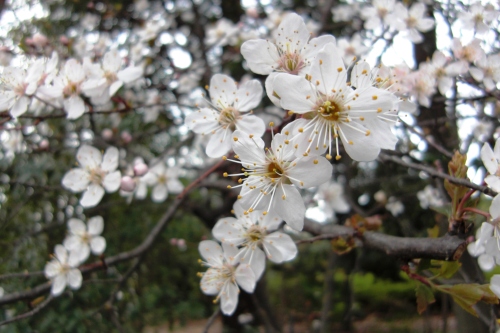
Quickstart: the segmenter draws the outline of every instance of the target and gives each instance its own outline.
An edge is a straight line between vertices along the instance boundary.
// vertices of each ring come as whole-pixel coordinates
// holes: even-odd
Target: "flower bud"
[[[131,142],[132,140],[132,135],[127,131],[123,131],[121,134],[121,138],[125,144],[127,144]]]
[[[49,141],[46,139],[44,139],[40,141],[39,146],[40,149],[45,150],[49,148]]]
[[[101,136],[102,136],[104,140],[108,141],[112,139],[113,135],[113,131],[111,129],[107,128],[105,129],[101,132]]]
[[[143,163],[139,163],[135,165],[134,165],[133,169],[134,171],[134,175],[140,177],[146,174],[148,171],[149,170],[147,165]]]
[[[121,190],[125,191],[126,192],[131,192],[135,190],[136,184],[134,180],[134,179],[129,176],[126,176],[122,177],[120,185]]]

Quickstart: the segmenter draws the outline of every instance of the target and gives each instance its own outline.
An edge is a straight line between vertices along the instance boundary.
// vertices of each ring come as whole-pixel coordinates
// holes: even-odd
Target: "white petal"
[[[88,187],[89,181],[89,175],[87,171],[79,168],[74,168],[76,169],[72,169],[65,174],[62,180],[62,185],[66,188],[76,193],[84,191]]]
[[[252,270],[246,265],[240,265],[236,270],[235,275],[236,281],[239,286],[244,290],[249,293],[253,293],[256,283],[257,280]]]
[[[153,188],[152,195],[152,200],[155,202],[161,202],[165,201],[168,195],[168,189],[166,185],[161,183],[159,183]]]
[[[236,284],[231,282],[227,282],[224,286],[221,291],[221,295],[220,299],[221,303],[221,311],[226,315],[232,315],[236,309],[238,303],[238,299],[239,289]]]
[[[226,75],[220,74],[216,74],[211,77],[209,90],[211,101],[216,105],[222,105],[223,108],[225,108],[232,105],[234,101],[237,88],[235,81],[230,77]]]
[[[61,266],[59,262],[56,260],[52,260],[46,264],[44,271],[45,276],[49,279],[52,278],[57,275],[60,271]]]
[[[15,118],[23,114],[27,111],[28,107],[28,104],[30,100],[26,97],[22,96],[14,103],[10,111],[10,115]]]
[[[82,145],[79,149],[76,157],[81,167],[90,169],[94,169],[101,164],[102,160],[102,155],[100,151],[96,148],[88,145]]]
[[[54,254],[58,261],[62,264],[63,264],[67,263],[68,257],[68,253],[64,246],[63,246],[59,244],[55,246],[54,250]]]
[[[497,275],[493,275],[490,281],[490,290],[497,295],[500,299],[500,275],[496,274]]]
[[[100,216],[95,216],[91,218],[90,218],[87,223],[88,227],[88,233],[93,236],[96,236],[101,234],[103,230],[104,226],[103,218]]]
[[[494,198],[489,209],[489,212],[492,217],[493,220],[500,218],[500,195],[498,195],[494,197]]]
[[[263,273],[265,269],[266,263],[266,256],[262,250],[258,247],[251,248],[247,246],[244,250],[243,256],[241,259],[241,264],[248,265],[254,273],[256,280],[259,280]]]
[[[67,281],[69,286],[73,289],[75,289],[75,290],[80,288],[82,283],[82,275],[80,270],[78,269],[73,269],[69,271],[67,275]]]
[[[483,162],[486,168],[490,174],[495,174],[498,168],[498,162],[493,152],[493,151],[488,143],[485,143],[482,148],[481,151],[480,155]]]
[[[296,51],[301,52],[303,48],[306,44],[310,37],[310,33],[307,28],[302,17],[295,13],[290,13],[285,16],[280,24],[276,30],[280,32],[276,38],[276,44],[284,51],[288,50],[292,52]]]
[[[115,147],[109,147],[106,151],[103,157],[101,168],[103,171],[110,172],[115,170],[118,166],[119,156],[119,152],[117,148]]]
[[[170,178],[167,183],[167,186],[169,193],[175,194],[179,194],[180,193],[184,190],[184,186],[182,183],[182,182],[175,178]]]
[[[110,193],[115,192],[119,189],[121,181],[121,172],[119,171],[115,171],[113,172],[108,174],[104,177],[103,181],[103,185],[107,192]]]
[[[303,188],[307,188],[321,185],[331,178],[333,168],[329,161],[325,158],[321,156],[310,156],[299,159],[296,163],[296,166],[288,170],[286,174],[290,176],[290,180],[297,186]]]
[[[67,118],[70,119],[76,119],[83,115],[85,108],[84,103],[80,96],[76,95],[74,95],[64,100],[63,104],[65,110],[67,114]]]
[[[218,240],[224,243],[232,244],[237,246],[243,243],[244,239],[243,232],[243,228],[241,223],[239,223],[237,219],[232,217],[226,217],[228,218],[223,218],[218,221],[213,228],[212,231],[213,236]]]
[[[287,110],[290,110],[296,113],[305,113],[311,111],[315,104],[316,91],[315,90],[309,81],[302,77],[294,75],[281,73],[276,75],[273,84],[273,88],[280,97],[281,98],[280,102],[282,107]]]
[[[218,275],[218,270],[213,268],[209,268],[203,275],[203,276],[200,282],[200,287],[203,293],[207,295],[215,295],[219,294],[221,287],[222,287]]]
[[[228,128],[226,129],[221,129],[216,131],[210,138],[206,148],[206,154],[210,157],[215,158],[220,157],[226,154],[231,149],[232,141],[233,141],[232,136],[232,131]]]
[[[103,253],[106,247],[106,240],[101,236],[96,236],[91,239],[90,246],[91,249],[93,254],[95,255],[99,255]]]
[[[305,206],[302,198],[298,190],[294,186],[290,185],[283,185],[278,187],[275,196],[273,204],[276,213],[292,228],[298,231],[301,231],[303,227],[305,212]],[[284,187],[285,192],[282,191]]]
[[[262,86],[259,80],[253,80],[247,81],[241,85],[238,89],[236,93],[235,105],[234,106],[238,111],[243,112],[249,111],[258,106],[262,98],[263,90]]]
[[[353,129],[345,124],[341,124],[341,128],[343,135],[340,135],[342,142],[347,153],[353,160],[360,161],[371,161],[377,158],[380,152],[379,146],[368,136]],[[355,125],[356,124],[350,123],[351,124]]]
[[[138,79],[142,76],[143,72],[143,71],[142,67],[134,67],[130,66],[117,73],[117,78],[125,83],[129,83]]]
[[[123,85],[123,81],[121,81],[120,80],[112,83],[109,88],[109,97],[114,96],[114,95]]]
[[[275,232],[270,234],[265,237],[263,245],[267,253],[268,259],[276,263],[280,263],[284,261],[288,261],[294,259],[298,251],[295,243],[289,235],[279,232]]]
[[[66,286],[67,281],[66,279],[66,275],[59,274],[61,275],[57,275],[52,281],[51,293],[53,296],[57,296],[61,295],[64,290]]]
[[[219,122],[218,121],[219,117],[219,113],[209,108],[202,108],[186,116],[185,123],[191,130],[198,134],[209,134],[219,126]]]
[[[221,246],[217,242],[209,240],[205,240],[200,243],[198,248],[201,255],[209,264],[216,265],[222,265],[224,257]]]
[[[80,220],[75,218],[71,218],[68,222],[68,228],[72,234],[76,234],[76,235],[86,232],[87,228],[84,222]]]
[[[83,194],[83,195],[80,200],[80,204],[85,208],[92,207],[96,206],[101,200],[104,194],[105,193],[104,188],[99,185],[95,184],[91,184],[88,188]]]
[[[249,114],[247,114],[242,116],[242,117],[236,124],[236,128],[241,131],[246,133],[256,135],[254,136],[262,137],[266,129],[266,125],[263,120],[259,117]]]
[[[487,272],[490,271],[496,266],[494,257],[490,256],[492,255],[484,254],[483,254],[478,257],[478,263],[480,267],[482,270]]]
[[[500,192],[500,177],[493,175],[488,175],[484,180],[494,191],[499,192]]]
[[[279,65],[277,60],[279,59],[279,54],[277,49],[275,45],[267,40],[259,39],[255,39],[244,42],[241,47],[241,53],[245,59],[250,70],[255,73],[263,75],[267,75],[276,70]]]
[[[315,84],[318,90],[322,92],[323,94],[330,93],[332,88],[339,90],[338,88],[344,88],[347,77],[347,72],[340,51],[332,42],[324,46],[314,59],[310,71],[311,77],[311,82]]]

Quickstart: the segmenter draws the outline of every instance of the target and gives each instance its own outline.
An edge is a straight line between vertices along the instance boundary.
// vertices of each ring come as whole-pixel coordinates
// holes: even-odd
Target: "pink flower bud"
[[[177,239],[175,238],[171,238],[170,241],[169,241],[172,246],[178,245],[177,244]]]
[[[177,241],[177,245],[179,249],[179,250],[183,251],[187,249],[187,247],[186,243],[184,239],[178,239]]]
[[[131,134],[127,131],[123,131],[121,134],[121,138],[123,141],[123,142],[127,144],[131,142],[132,141],[132,137]]]
[[[44,139],[40,141],[39,146],[40,149],[45,150],[49,148],[49,141],[46,139]]]
[[[134,171],[134,175],[140,177],[144,175],[148,172],[148,167],[146,164],[142,163],[137,163],[139,164],[134,165],[133,169]]]
[[[108,141],[112,139],[113,135],[113,131],[111,129],[107,128],[105,129],[101,132],[101,136],[102,136],[104,140]]]
[[[129,176],[126,176],[122,177],[120,185],[121,190],[125,191],[126,192],[131,192],[135,190],[136,184],[134,180],[134,179]]]
[[[69,39],[65,36],[60,36],[59,39],[60,43],[64,45],[68,45],[69,43]]]
[[[32,41],[35,46],[42,47],[46,46],[48,44],[48,40],[46,36],[38,33],[37,33],[33,36]]]

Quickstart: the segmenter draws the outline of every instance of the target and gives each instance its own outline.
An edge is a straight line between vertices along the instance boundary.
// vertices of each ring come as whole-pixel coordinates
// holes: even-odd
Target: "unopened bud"
[[[46,139],[44,139],[40,141],[39,146],[40,149],[45,150],[49,148],[49,141]]]
[[[132,135],[127,131],[123,131],[121,134],[121,138],[123,141],[123,142],[127,144],[131,142],[132,140]]]
[[[134,175],[140,177],[144,175],[148,172],[148,167],[146,164],[142,163],[137,163],[139,164],[134,165],[133,169],[134,171]]]
[[[102,136],[104,140],[108,141],[112,139],[113,137],[113,131],[111,129],[107,128],[105,129],[101,132],[101,136]]]
[[[129,176],[126,176],[122,177],[120,185],[121,190],[125,191],[126,192],[131,192],[135,190],[136,184],[134,180],[134,179]]]

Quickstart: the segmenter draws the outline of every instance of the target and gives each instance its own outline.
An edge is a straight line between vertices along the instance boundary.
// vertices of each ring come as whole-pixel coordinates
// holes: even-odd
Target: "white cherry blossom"
[[[153,186],[152,197],[153,202],[161,202],[165,201],[169,193],[178,194],[182,192],[184,188],[183,184],[178,180],[179,174],[182,170],[178,167],[167,167],[164,162],[157,162],[150,168],[147,174],[142,177],[142,181],[150,186]]]
[[[471,75],[475,80],[484,84],[486,91],[491,91],[496,89],[496,85],[500,80],[500,54],[496,54],[494,55],[489,55],[478,60],[475,67],[474,66],[469,69]]]
[[[393,12],[390,17],[391,24],[397,31],[405,32],[412,43],[421,43],[423,40],[423,35],[419,32],[426,32],[432,29],[434,25],[434,19],[426,17],[426,5],[421,2],[415,2],[409,9],[401,2],[397,2]]]
[[[87,96],[91,97],[93,103],[99,105],[107,103],[110,99],[124,84],[132,82],[141,77],[143,73],[143,69],[138,66],[129,66],[121,70],[122,59],[116,50],[105,53],[101,66],[92,66],[93,64],[87,64],[92,68],[88,69],[89,73],[89,77],[81,86],[82,90]]]
[[[44,62],[40,59],[32,64],[27,71],[19,68],[11,67],[6,67],[0,75],[0,111],[9,110],[10,115],[13,117],[18,117],[26,112],[31,101],[31,96],[35,94],[38,87],[38,83],[42,76],[44,68]]]
[[[323,46],[328,43],[335,43],[335,39],[331,34],[310,39],[310,33],[301,17],[295,13],[288,13],[281,22],[276,31],[276,39],[274,42],[267,40],[259,39],[249,40],[242,44],[241,48],[241,52],[246,61],[249,68],[255,73],[263,75],[269,75],[265,83],[266,91],[270,99],[279,107],[279,96],[274,95],[274,80],[276,73],[287,73],[302,76],[308,72],[314,57]]]
[[[394,9],[395,4],[395,0],[373,0],[372,3],[373,6],[368,6],[360,10],[360,15],[365,21],[364,25],[365,29],[372,30],[377,29],[384,25],[386,26],[390,24],[390,15]]]
[[[209,267],[207,271],[199,274],[202,278],[200,284],[202,292],[208,295],[217,295],[216,301],[220,301],[222,313],[226,315],[232,315],[236,309],[238,303],[239,291],[239,287],[249,293],[254,291],[256,283],[255,275],[249,265],[240,263],[234,258],[237,252],[236,248],[222,243],[222,248],[216,241],[206,240],[199,243],[199,251],[201,255],[205,260],[202,265]]]
[[[295,113],[302,114],[302,118],[292,123],[292,141],[297,144],[297,154],[306,156],[310,154],[317,155],[328,151],[327,158],[331,158],[334,149],[336,159],[340,159],[339,140],[341,140],[348,155],[353,159],[359,161],[370,161],[377,157],[381,149],[394,149],[397,140],[392,132],[388,123],[380,118],[385,113],[395,114],[399,102],[396,96],[389,91],[372,87],[368,70],[361,70],[360,74],[367,77],[363,79],[358,77],[356,90],[347,81],[347,70],[337,49],[334,44],[327,44],[318,54],[311,68],[310,75],[306,78],[284,74],[277,74],[275,81],[275,90],[281,97],[281,103],[282,107]]]
[[[275,231],[283,220],[272,214],[262,215],[261,211],[245,212],[241,204],[238,200],[233,207],[236,218],[230,217],[220,219],[213,228],[212,233],[217,240],[237,248],[239,253],[234,257],[243,264],[248,264],[252,269],[258,281],[265,269],[265,257],[275,263],[280,263],[291,260],[297,255],[297,248],[290,236],[281,232]]]
[[[72,169],[66,173],[62,180],[62,185],[66,188],[76,193],[80,192],[84,192],[80,200],[80,204],[84,207],[92,207],[98,204],[106,191],[111,193],[117,191],[120,186],[121,174],[119,170],[116,170],[118,166],[119,154],[118,149],[114,147],[109,147],[103,157],[99,150],[93,147],[86,145],[82,145],[79,149],[76,156],[80,167]]]
[[[87,225],[79,219],[73,218],[68,221],[68,235],[63,243],[64,247],[69,251],[76,254],[80,262],[84,262],[89,257],[90,251],[95,255],[99,255],[103,253],[106,247],[106,240],[101,236],[104,226],[103,218],[100,216],[95,216],[88,220]]]
[[[86,78],[86,75],[84,70],[82,64],[75,59],[69,59],[65,64],[61,72],[53,79],[53,85],[45,85],[40,87],[40,91],[43,96],[47,96],[54,99],[63,99],[62,103],[68,119],[78,119],[85,111],[85,105],[83,100],[80,95],[81,91],[81,86]]]
[[[346,213],[350,211],[350,206],[346,200],[344,196],[344,186],[339,183],[334,181],[330,181],[323,184],[319,186],[318,190],[314,196],[314,199],[317,200],[319,208],[320,208],[327,218],[335,218],[335,213]]]
[[[74,290],[81,288],[82,282],[82,275],[79,269],[77,268],[80,262],[76,253],[74,254],[68,253],[64,246],[60,245],[56,245],[54,251],[53,260],[52,260],[46,264],[44,272],[46,277],[51,280],[52,285],[51,288],[51,294],[54,296],[60,296],[68,284]]]
[[[217,74],[211,78],[209,90],[212,108],[205,107],[188,115],[185,122],[188,127],[198,134],[205,135],[211,135],[206,148],[206,152],[209,157],[220,157],[227,153],[231,148],[232,134],[235,129],[261,137],[265,131],[265,125],[263,121],[249,112],[260,103],[262,96],[262,86],[258,80],[251,80],[244,83],[238,87],[233,79],[227,75]]]
[[[462,25],[462,28],[466,30],[471,30],[475,31],[478,35],[483,35],[489,31],[491,22],[497,19],[499,15],[499,11],[495,9],[493,5],[489,3],[484,5],[480,2],[471,4],[467,11],[461,12],[458,13],[458,19]]]
[[[332,165],[323,157],[318,156],[302,157],[296,157],[294,148],[286,134],[275,134],[270,147],[264,150],[264,140],[237,130],[234,134],[233,148],[239,161],[234,161],[240,163],[245,170],[242,174],[233,175],[249,176],[242,182],[239,199],[246,212],[257,210],[263,210],[262,214],[276,214],[295,230],[302,230],[304,221],[305,207],[303,200],[297,188],[308,188],[317,186],[330,179],[332,171]]]

